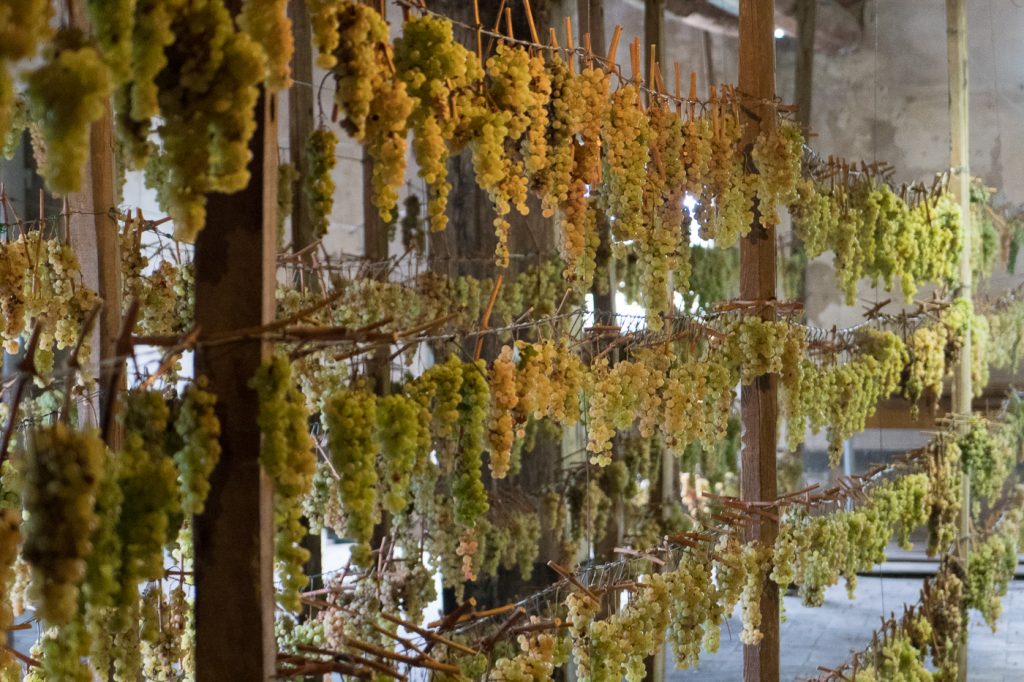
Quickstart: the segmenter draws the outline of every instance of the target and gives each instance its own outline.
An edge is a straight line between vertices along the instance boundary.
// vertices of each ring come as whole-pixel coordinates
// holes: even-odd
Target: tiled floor
[[[827,591],[825,604],[819,608],[804,608],[797,596],[785,597],[785,607],[788,618],[781,626],[781,680],[803,680],[817,677],[817,665],[834,667],[846,660],[850,651],[862,649],[873,631],[880,623],[880,616],[899,609],[902,604],[917,602],[921,584],[921,579],[862,577],[858,580],[857,599],[849,602],[843,584]],[[1011,582],[1009,594],[1003,600],[1004,610],[997,633],[993,633],[975,613],[971,614],[968,678],[971,682],[1024,682],[1024,581]],[[723,628],[721,649],[716,654],[703,656],[699,670],[673,671],[668,675],[670,682],[735,682],[742,679],[742,646],[738,640],[739,622],[735,615],[730,624],[732,636]]]

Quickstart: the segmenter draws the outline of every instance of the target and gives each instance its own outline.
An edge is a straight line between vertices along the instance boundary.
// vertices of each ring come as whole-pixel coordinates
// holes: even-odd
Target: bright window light
[[[786,34],[784,30],[780,28],[776,28],[774,32],[774,35],[775,39],[780,39],[785,38]]]

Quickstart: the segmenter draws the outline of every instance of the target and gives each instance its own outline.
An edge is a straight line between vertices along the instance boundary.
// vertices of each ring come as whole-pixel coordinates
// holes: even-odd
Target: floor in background
[[[816,679],[818,665],[834,668],[847,659],[850,652],[864,647],[874,629],[880,625],[880,616],[898,610],[904,604],[918,601],[921,579],[862,577],[858,581],[856,600],[849,601],[843,584],[827,590],[825,604],[819,608],[804,608],[797,596],[785,596],[785,607],[788,618],[781,626],[781,679],[786,681]],[[1009,593],[1003,600],[1004,611],[997,632],[993,634],[976,613],[971,613],[968,678],[972,682],[1019,682],[1024,679],[1024,599],[1024,581],[1011,582]],[[667,677],[670,682],[737,682],[742,679],[742,646],[738,638],[741,627],[737,610],[729,624],[732,634],[723,626],[721,648],[715,655],[703,654],[699,670],[673,670]]]

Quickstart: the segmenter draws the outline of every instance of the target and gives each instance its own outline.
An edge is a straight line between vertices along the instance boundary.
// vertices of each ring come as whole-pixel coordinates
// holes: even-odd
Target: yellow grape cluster
[[[398,77],[406,83],[409,95],[416,99],[409,121],[413,136],[413,150],[419,169],[419,174],[428,184],[427,216],[433,231],[443,230],[448,225],[445,210],[451,187],[447,180],[447,162],[449,150],[461,112],[452,104],[456,93],[482,77],[482,68],[477,57],[454,40],[451,22],[428,14],[408,20],[394,46],[394,59]]]
[[[753,203],[755,183],[745,172],[743,155],[740,149],[742,129],[736,104],[717,101],[711,104],[711,151],[704,192],[697,207],[697,215],[701,228],[701,236],[706,239],[713,239],[717,247],[729,248],[748,234],[753,220]]]
[[[16,579],[15,564],[18,557],[21,540],[21,515],[17,509],[8,508],[0,510],[0,628],[6,633],[14,623],[15,614],[12,605],[13,598],[12,591]],[[17,659],[7,650],[0,654],[0,679],[17,679],[20,671]],[[9,635],[5,635],[4,643],[9,644]]]
[[[612,232],[617,242],[615,246],[619,252],[625,250],[622,242],[642,239],[645,222],[643,208],[643,195],[647,168],[650,158],[651,129],[649,120],[642,108],[639,90],[633,85],[626,85],[613,92],[601,130],[601,148],[604,153],[603,183],[601,196],[603,204],[612,221]]]
[[[239,28],[247,33],[262,50],[266,67],[265,80],[268,90],[272,92],[289,87],[292,83],[290,75],[290,64],[294,50],[294,42],[291,22],[287,10],[287,0],[244,0],[237,20]]]
[[[337,137],[329,128],[321,126],[311,133],[306,143],[306,147],[309,170],[303,181],[303,188],[311,210],[311,219],[314,236],[321,237],[325,234],[330,223],[335,187],[332,171],[336,165],[335,149],[338,143]]]
[[[648,219],[648,230],[645,238],[637,240],[636,247],[639,288],[646,311],[648,327],[657,332],[663,325],[662,317],[673,308],[670,291],[688,289],[690,272],[689,245],[689,220],[683,206],[683,197],[686,180],[686,170],[684,162],[684,121],[664,103],[654,103],[648,111],[651,134],[650,158],[644,195],[644,212]]]
[[[36,53],[40,44],[49,39],[52,33],[50,22],[54,7],[49,0],[27,0],[19,3],[4,3],[0,8],[0,137],[6,138],[15,121],[16,109],[15,81],[11,70],[18,62],[32,58]]]
[[[546,632],[528,633],[517,636],[517,643],[521,652],[513,656],[498,658],[489,672],[488,679],[494,682],[532,682],[539,680],[551,679],[555,669],[565,662],[566,653],[563,639]],[[533,616],[530,623],[540,623],[539,619]]]
[[[98,301],[96,293],[84,284],[77,259],[71,246],[58,239],[44,239],[39,231],[23,233],[17,240],[0,244],[0,311],[4,316],[0,333],[7,352],[17,352],[23,337],[27,336],[34,319],[40,326],[40,338],[35,367],[44,375],[49,373],[53,364],[53,348],[64,349],[74,346],[87,317]],[[88,355],[91,345],[86,338],[81,351],[83,356]]]
[[[341,125],[357,140],[363,140],[374,103],[375,93],[382,89],[386,76],[384,50],[389,41],[388,26],[384,19],[373,7],[350,0],[341,0],[330,3],[336,41],[332,39],[333,45],[318,45],[318,64],[331,70],[336,82],[335,100],[342,114]],[[385,112],[374,111],[374,115]]]
[[[511,461],[511,455],[515,434],[515,428],[512,410],[518,405],[519,399],[516,389],[516,365],[511,347],[505,345],[493,362],[489,372],[490,392],[491,397],[488,415],[487,436],[490,456],[489,463],[492,478],[501,479],[507,475]]]
[[[580,395],[586,381],[586,370],[579,356],[572,352],[566,339],[558,340],[546,339],[532,343],[520,340],[515,343],[519,356],[516,377],[516,390],[518,397],[516,408],[516,420],[519,430],[516,437],[523,437],[522,426],[528,418],[539,419],[549,418],[559,424],[568,426],[580,421]]]
[[[286,608],[297,612],[300,606],[299,592],[308,582],[302,569],[310,554],[301,544],[307,533],[301,522],[302,506],[300,501],[311,491],[316,462],[305,403],[292,378],[289,360],[282,356],[276,356],[259,368],[249,384],[256,392],[259,402],[257,422],[262,436],[259,456],[261,465],[274,484],[275,564],[282,583],[282,591],[278,598]]]

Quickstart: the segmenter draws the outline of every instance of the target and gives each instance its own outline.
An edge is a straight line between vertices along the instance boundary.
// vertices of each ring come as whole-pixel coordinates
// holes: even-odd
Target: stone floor
[[[781,680],[812,680],[818,675],[817,666],[835,667],[846,659],[850,651],[862,649],[880,622],[880,616],[898,610],[902,604],[918,601],[921,579],[862,577],[858,580],[857,599],[849,602],[843,584],[827,591],[825,604],[819,608],[804,608],[796,596],[785,596],[785,607],[788,618],[781,626]],[[971,682],[1024,682],[1024,581],[1018,580],[1012,583],[1008,594],[1003,601],[1004,610],[997,632],[993,634],[976,613],[971,614],[968,678]],[[740,628],[737,610],[727,629],[723,628],[721,649],[714,655],[704,654],[699,670],[671,671],[667,677],[670,682],[735,682],[742,679],[742,646],[738,639]]]

